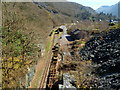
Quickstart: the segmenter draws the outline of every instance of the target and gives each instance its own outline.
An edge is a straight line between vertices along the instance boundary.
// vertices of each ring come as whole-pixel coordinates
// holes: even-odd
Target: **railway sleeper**
[[[56,68],[55,64],[53,67],[52,65],[50,71],[53,71],[53,69],[57,69]],[[55,70],[54,70],[55,73],[57,71]]]
[[[48,79],[54,80],[55,79],[59,79],[56,77],[51,77]]]
[[[54,47],[53,51],[54,50],[58,50],[60,48],[58,47]]]
[[[50,69],[50,73],[51,72],[53,73],[57,71]]]
[[[50,68],[50,72],[56,72],[56,69],[54,68]]]
[[[55,74],[56,73],[51,73],[50,76],[54,76]]]
[[[56,73],[54,74],[49,76],[49,78],[55,78],[56,77]]]
[[[57,66],[56,65],[56,63],[52,63],[50,68]]]
[[[52,88],[53,84],[48,84],[48,87],[51,88]]]
[[[55,58],[59,56],[55,54],[52,56],[55,57]]]
[[[56,59],[55,61],[52,61],[51,64],[56,63],[57,63]]]
[[[57,62],[58,57],[52,57],[52,60],[56,60]]]
[[[57,72],[53,72],[53,73],[49,75],[52,76],[54,75],[55,77],[56,73]]]
[[[50,73],[50,75],[53,75],[55,73]]]
[[[56,71],[52,71],[52,73],[56,73]]]
[[[53,74],[57,72],[52,71],[51,70],[49,74]]]
[[[54,69],[50,69],[50,71],[55,72],[56,72],[56,71],[55,67]]]
[[[51,78],[48,84],[52,83],[53,84],[59,79],[57,78]]]
[[[59,50],[57,49],[52,51],[54,53],[55,53],[59,54]]]

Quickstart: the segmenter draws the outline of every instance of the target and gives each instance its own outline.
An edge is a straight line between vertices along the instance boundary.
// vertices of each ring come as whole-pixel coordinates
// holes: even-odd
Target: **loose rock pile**
[[[107,33],[102,33],[98,35],[97,35],[87,42],[85,46],[80,52],[81,58],[84,60],[91,60],[89,59],[93,60],[94,63],[97,63],[96,75],[97,73],[100,77],[100,82],[98,86],[98,87],[102,88],[119,89],[120,85],[120,29],[115,29],[117,30],[113,30]]]
[[[59,87],[60,90],[64,90],[62,89],[68,90],[66,89],[72,90],[76,90],[78,89],[74,86],[76,81],[74,77],[74,76],[71,75],[67,73],[64,73],[63,76],[63,85],[60,84]]]

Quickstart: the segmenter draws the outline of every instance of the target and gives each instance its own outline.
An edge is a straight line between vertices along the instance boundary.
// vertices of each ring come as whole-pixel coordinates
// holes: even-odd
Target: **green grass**
[[[48,41],[45,49],[46,53],[50,51],[52,45],[52,41],[54,38],[54,34],[56,33],[53,32],[52,36],[48,38],[48,40],[46,41]]]
[[[115,29],[120,28],[118,24],[116,24],[112,26],[111,25],[110,29]]]
[[[48,51],[49,53],[53,44],[54,46],[55,42],[53,42],[53,39],[58,39],[58,37],[59,37],[63,34],[61,33],[57,35],[59,36],[55,38],[54,37],[55,32],[54,31],[57,29],[54,29],[52,34],[50,37],[49,36],[46,44],[45,53],[44,57],[45,55],[45,60],[47,60],[49,55]],[[42,75],[42,73],[44,70],[44,68],[40,70],[36,73],[36,75],[34,83],[32,83],[32,88],[37,88]]]
[[[48,38],[45,50],[45,56],[48,56],[44,58],[46,58],[45,61],[47,59],[49,55],[48,54],[50,53],[48,53],[50,50],[52,46],[52,41],[54,38],[54,31],[51,37],[48,37]],[[44,69],[42,69],[38,71],[36,75],[37,79],[36,77],[34,83],[32,83],[32,88],[37,88],[42,75],[42,73]]]
[[[77,45],[81,44],[85,44],[87,42],[83,41],[79,41],[76,43]]]
[[[50,40],[47,45],[46,50],[46,52],[49,52],[50,48],[52,44],[51,40]]]
[[[2,69],[0,69],[0,83],[2,83]],[[0,63],[1,68],[2,66],[2,64]],[[1,58],[0,56],[0,60],[1,62]],[[1,90],[1,87],[0,89]]]

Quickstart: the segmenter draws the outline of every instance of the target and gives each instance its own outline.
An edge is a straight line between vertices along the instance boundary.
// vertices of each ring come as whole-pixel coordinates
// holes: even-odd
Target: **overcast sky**
[[[89,6],[93,8],[94,9],[96,9],[100,7],[101,6],[107,5],[110,6],[115,4],[119,2],[120,0],[66,0],[69,1],[76,2],[85,6]]]

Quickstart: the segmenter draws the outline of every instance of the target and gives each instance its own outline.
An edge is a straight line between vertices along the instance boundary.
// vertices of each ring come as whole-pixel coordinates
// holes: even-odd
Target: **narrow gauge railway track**
[[[38,85],[39,90],[44,90],[46,88],[47,78],[49,73],[49,69],[51,64],[52,56],[52,49],[54,45],[55,41],[56,35],[54,34],[52,42],[51,48],[49,52],[48,60],[46,62],[45,68],[42,74],[41,79],[39,83],[39,87]]]
[[[47,88],[45,87],[46,85],[46,79],[48,75],[50,64],[51,61],[49,60],[46,64],[46,66],[42,75],[41,80],[39,86],[40,90],[41,89]]]
[[[58,76],[57,78],[59,65],[58,57],[59,49],[58,45],[55,45],[53,49],[51,50],[53,50],[53,54],[51,63],[50,67],[47,81],[47,86],[46,84],[47,88],[48,89],[52,89],[54,84],[58,81]]]

